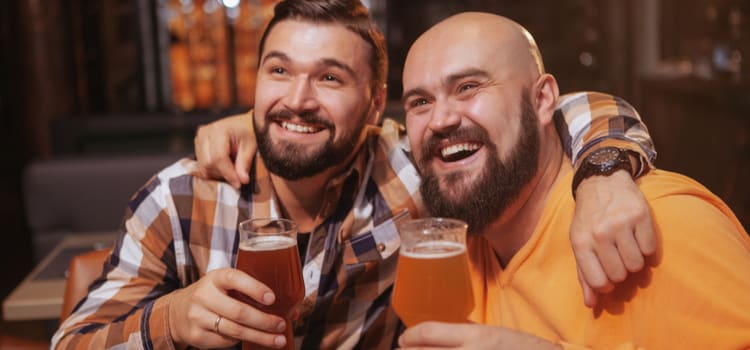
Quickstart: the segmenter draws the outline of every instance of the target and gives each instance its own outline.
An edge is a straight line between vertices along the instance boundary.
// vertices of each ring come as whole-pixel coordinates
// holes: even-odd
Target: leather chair
[[[0,349],[7,350],[47,350],[50,346],[49,342],[40,341],[36,340],[30,340],[16,337],[10,335],[0,334]]]
[[[103,270],[103,264],[105,260],[111,252],[111,248],[106,249],[97,250],[80,254],[74,257],[69,264],[67,281],[61,311],[60,322],[64,321],[71,313],[73,309],[87,294],[89,286],[96,278],[100,276]]]
[[[61,323],[70,315],[73,309],[84,297],[88,292],[88,287],[95,279],[101,275],[104,262],[111,252],[111,248],[98,250],[80,254],[74,257],[69,264],[67,281],[62,304],[60,320]],[[0,349],[5,350],[44,350],[49,349],[49,342],[21,338],[7,334],[0,333]]]

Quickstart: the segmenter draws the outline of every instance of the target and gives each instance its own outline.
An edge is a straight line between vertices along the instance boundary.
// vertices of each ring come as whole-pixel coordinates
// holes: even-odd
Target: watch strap
[[[593,176],[608,176],[619,170],[627,170],[635,180],[640,174],[634,172],[633,166],[631,163],[629,155],[632,151],[615,147],[604,147],[588,154],[582,161],[580,166],[575,172],[572,183],[572,193],[575,200],[577,188],[583,180]],[[617,155],[614,158],[599,164],[592,162],[591,159],[599,153],[606,152],[613,152]],[[642,164],[638,164],[635,170],[639,172],[641,171]]]

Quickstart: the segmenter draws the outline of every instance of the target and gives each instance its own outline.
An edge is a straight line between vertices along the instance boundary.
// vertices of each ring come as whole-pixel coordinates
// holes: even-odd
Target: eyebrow
[[[322,65],[328,67],[335,67],[343,70],[353,77],[357,76],[353,68],[341,61],[333,58],[323,58],[318,63]],[[271,51],[263,57],[261,64],[265,63],[268,59],[276,58],[286,63],[291,62],[290,57],[284,53],[279,51]]]
[[[325,58],[321,59],[321,63],[326,66],[331,67],[336,67],[345,71],[351,76],[353,77],[357,77],[357,75],[354,70],[354,69],[350,67],[350,66],[343,62],[332,58]]]
[[[482,69],[474,68],[470,68],[465,70],[455,73],[448,75],[444,80],[444,84],[449,86],[452,85],[458,81],[471,77],[475,77],[486,78],[490,77],[490,73]]]
[[[471,77],[487,78],[491,77],[490,76],[489,72],[481,69],[474,68],[471,68],[451,74],[444,78],[443,84],[446,86],[450,86],[454,84],[458,81]],[[402,98],[402,103],[406,102],[409,98],[415,95],[424,95],[428,94],[427,90],[418,86],[417,88],[411,89],[403,93]]]
[[[268,53],[262,58],[261,65],[265,63],[268,60],[272,58],[276,58],[281,60],[285,62],[287,62],[291,61],[289,57],[285,54],[279,51],[271,51]]]

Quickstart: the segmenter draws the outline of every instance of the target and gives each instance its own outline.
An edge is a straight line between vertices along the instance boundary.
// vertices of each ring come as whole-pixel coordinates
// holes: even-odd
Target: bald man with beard
[[[657,253],[647,258],[645,269],[629,276],[610,293],[601,296],[595,309],[585,307],[577,280],[574,254],[567,241],[575,205],[569,186],[574,172],[557,138],[553,117],[558,100],[558,87],[554,77],[545,72],[540,53],[531,35],[521,26],[507,18],[485,13],[464,13],[449,18],[424,33],[409,50],[403,75],[407,130],[415,160],[423,178],[421,193],[431,215],[461,218],[469,224],[468,251],[476,306],[469,319],[476,324],[423,323],[407,330],[398,340],[401,348],[534,349],[636,349],[694,348],[699,349],[738,349],[750,346],[750,238],[726,204],[698,183],[679,174],[655,169],[637,182],[650,205],[659,240]],[[472,155],[455,163],[441,156],[455,145],[474,150]]]

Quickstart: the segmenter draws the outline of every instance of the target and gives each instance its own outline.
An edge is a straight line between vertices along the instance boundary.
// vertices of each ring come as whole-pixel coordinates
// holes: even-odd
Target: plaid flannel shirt
[[[90,286],[90,291],[52,338],[52,347],[111,349],[127,348],[160,349],[175,348],[169,332],[168,308],[171,292],[191,284],[211,270],[233,266],[238,248],[237,223],[251,217],[281,217],[279,205],[265,165],[259,155],[252,165],[250,184],[236,190],[226,183],[196,177],[196,161],[183,159],[161,171],[132,197],[119,239],[105,264],[102,276]],[[300,319],[295,325],[295,342],[304,349],[335,348],[387,349],[392,347],[401,324],[389,304],[400,242],[396,229],[398,220],[423,214],[418,174],[410,159],[409,149],[402,125],[387,119],[380,128],[370,127],[368,140],[346,171],[328,182],[323,200],[323,208],[310,235],[303,271],[306,293]],[[573,160],[593,148],[612,144],[639,151],[649,166],[655,155],[650,138],[636,111],[625,102],[611,96],[597,93],[581,93],[562,97],[556,118],[562,141]]]

